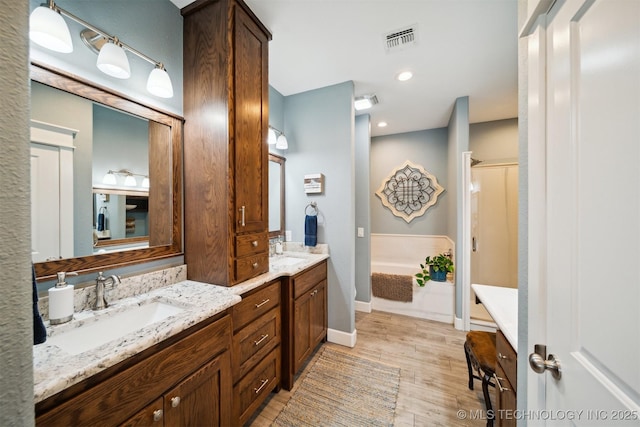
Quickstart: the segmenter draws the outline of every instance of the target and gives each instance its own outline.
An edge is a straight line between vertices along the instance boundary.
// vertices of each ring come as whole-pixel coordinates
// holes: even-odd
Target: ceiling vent
[[[385,51],[390,52],[410,47],[415,45],[417,41],[417,25],[413,25],[402,29],[396,30],[384,35],[385,43]]]

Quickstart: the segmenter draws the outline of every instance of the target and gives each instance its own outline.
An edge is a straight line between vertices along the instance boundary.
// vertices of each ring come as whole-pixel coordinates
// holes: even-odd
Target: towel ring
[[[312,202],[306,206],[305,209],[305,215],[317,215],[318,213],[317,204],[316,202]],[[310,207],[313,210],[310,214],[308,211]]]

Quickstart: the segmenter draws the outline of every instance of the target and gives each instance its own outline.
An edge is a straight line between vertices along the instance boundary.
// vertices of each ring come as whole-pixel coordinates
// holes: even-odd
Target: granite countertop
[[[283,276],[292,276],[328,258],[328,253],[315,253],[299,251],[287,251],[282,255],[278,255],[270,258],[270,271],[257,277],[231,287],[221,286],[187,280],[161,287],[139,295],[112,301],[107,309],[99,311],[86,310],[74,313],[74,319],[69,323],[53,326],[45,322],[48,336],[52,337],[104,316],[111,316],[132,307],[155,301],[163,302],[182,308],[180,312],[122,337],[76,355],[71,355],[47,340],[45,343],[33,346],[34,376],[34,398],[36,403],[45,399],[178,333],[225,310],[241,301],[242,295],[264,284]]]
[[[494,320],[499,330],[500,329],[514,349],[517,353],[518,325],[518,289],[495,286],[473,284],[472,287],[477,297],[485,307]]]

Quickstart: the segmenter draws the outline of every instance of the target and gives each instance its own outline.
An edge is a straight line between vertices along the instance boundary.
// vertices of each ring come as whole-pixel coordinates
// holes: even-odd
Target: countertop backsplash
[[[129,277],[121,277],[121,283],[116,285],[109,285],[105,287],[105,294],[107,301],[113,301],[150,292],[150,291],[187,280],[187,265],[177,266],[141,274],[136,274]],[[78,312],[92,309],[96,299],[96,288],[94,281],[94,285],[85,286],[74,290],[74,312]],[[49,303],[47,295],[39,298],[38,305],[42,317],[45,321],[49,319]]]

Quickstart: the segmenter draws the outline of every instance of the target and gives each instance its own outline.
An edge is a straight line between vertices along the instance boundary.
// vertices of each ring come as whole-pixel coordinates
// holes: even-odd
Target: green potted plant
[[[426,282],[430,280],[438,281],[442,282],[446,281],[447,273],[454,271],[454,264],[450,257],[444,254],[439,254],[433,257],[427,256],[425,260],[424,264],[420,264],[421,271],[415,275],[417,283],[421,287],[425,286]]]

